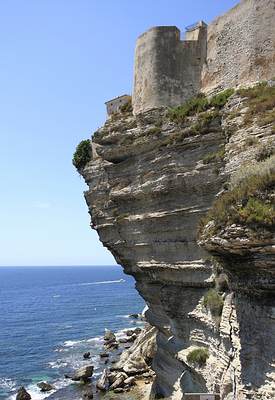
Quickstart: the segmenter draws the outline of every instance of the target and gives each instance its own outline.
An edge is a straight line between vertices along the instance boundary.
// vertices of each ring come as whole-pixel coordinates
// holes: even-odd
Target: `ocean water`
[[[63,377],[65,373],[69,373],[85,364],[82,356],[85,351],[90,351],[93,359],[85,362],[96,366],[95,375],[99,374],[101,366],[98,355],[102,348],[104,329],[107,328],[118,332],[125,328],[134,327],[142,322],[129,318],[129,314],[141,312],[145,304],[134,288],[134,279],[124,274],[120,266],[92,267],[0,267],[0,399],[15,399],[16,389],[23,384],[32,396],[32,400],[39,400],[45,398],[36,387],[36,383],[43,380],[53,383],[56,389],[63,388],[71,383]]]

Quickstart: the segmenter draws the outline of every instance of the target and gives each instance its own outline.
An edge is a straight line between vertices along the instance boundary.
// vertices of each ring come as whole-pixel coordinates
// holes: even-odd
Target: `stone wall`
[[[275,0],[243,0],[239,4],[224,15],[218,18],[208,26],[207,55],[207,61],[204,67],[202,77],[202,90],[208,92],[216,88],[224,88],[253,83],[260,80],[269,79],[275,76]]]
[[[186,40],[180,41],[180,32],[177,27],[165,26],[152,28],[138,38],[136,48],[133,99],[134,114],[158,107],[177,106],[200,91],[208,93],[221,89],[254,83],[261,80],[268,80],[275,76],[275,0],[242,0],[238,5],[210,24],[207,29],[206,24],[200,23],[198,28],[186,33]]]
[[[207,26],[201,23],[192,35],[198,40],[190,40],[180,41],[180,30],[174,26],[162,26],[153,28],[146,32],[138,38],[136,47],[135,58],[134,88],[133,95],[133,107],[135,115],[146,110],[163,106],[174,106],[180,104],[192,96],[199,90],[200,84],[201,69],[206,56],[206,44]]]

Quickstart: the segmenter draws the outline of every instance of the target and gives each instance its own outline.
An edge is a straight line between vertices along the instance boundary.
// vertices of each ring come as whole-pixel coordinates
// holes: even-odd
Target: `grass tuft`
[[[201,366],[205,365],[207,360],[209,356],[209,352],[207,348],[202,347],[198,347],[198,348],[192,350],[188,353],[187,357],[187,361],[190,363],[196,363],[200,365]]]
[[[168,117],[174,122],[181,123],[185,121],[188,116],[192,116],[198,113],[205,112],[211,108],[215,108],[217,110],[221,109],[225,105],[229,98],[234,92],[234,89],[228,89],[208,99],[205,95],[201,93],[187,101],[183,104],[177,107],[169,109],[168,113]]]
[[[275,204],[274,197],[270,196],[275,189],[275,155],[268,159],[253,166],[251,164],[243,168],[236,174],[232,178],[230,189],[219,197],[214,203],[212,208],[207,215],[201,222],[200,232],[209,221],[215,221],[215,227],[210,233],[212,234],[219,229],[223,228],[228,225],[235,223],[250,225],[256,232],[258,228],[263,228],[271,230],[275,223]]]
[[[224,302],[222,296],[214,289],[210,289],[205,295],[203,299],[203,305],[210,310],[212,316],[221,316]]]

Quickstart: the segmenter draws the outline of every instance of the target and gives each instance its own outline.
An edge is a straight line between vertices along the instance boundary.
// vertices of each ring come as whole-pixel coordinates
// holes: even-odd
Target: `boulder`
[[[41,392],[48,392],[52,390],[54,390],[54,386],[46,382],[40,382],[36,385],[40,388]]]
[[[99,354],[100,358],[105,358],[109,357],[109,353],[101,353]]]
[[[85,366],[77,370],[71,378],[74,381],[83,381],[85,382],[89,380],[89,378],[91,378],[93,374],[94,368],[91,364],[90,366]]]
[[[18,391],[16,396],[16,400],[31,400],[31,396],[30,395],[26,390],[24,387],[21,387]]]
[[[129,342],[129,341],[128,337],[124,337],[122,338],[121,338],[118,340],[120,344],[121,343],[125,343]]]
[[[121,372],[120,372],[115,375],[115,379],[111,386],[110,385],[110,390],[113,390],[122,386],[123,386],[124,382],[127,378],[127,375],[125,373]]]
[[[91,353],[90,352],[86,352],[83,354],[83,358],[86,359],[90,359],[91,355]]]
[[[115,388],[114,391],[114,393],[123,393],[125,390],[124,389],[119,387],[120,388]]]
[[[85,400],[90,400],[94,398],[93,394],[92,389],[89,389],[87,390],[83,393],[82,398]]]
[[[123,352],[117,364],[116,363],[117,369],[123,370],[126,374],[130,375],[134,375],[143,373],[148,371],[152,360],[155,354],[156,348],[156,328],[154,328],[149,325],[147,325],[131,346],[130,350]]]
[[[112,342],[106,342],[105,345],[106,349],[107,349],[111,351],[118,349],[119,345],[119,343],[115,341],[110,341]]]
[[[132,376],[128,378],[126,380],[125,378],[124,385],[131,386],[135,385],[136,380],[135,377]]]
[[[141,314],[135,313],[131,314],[130,313],[129,317],[135,319],[139,319],[141,316]]]
[[[105,329],[104,340],[107,342],[114,342],[116,341],[116,337],[114,333],[111,330]]]
[[[96,384],[96,386],[99,390],[104,391],[108,390],[109,386],[109,380],[107,368],[106,370],[105,368],[101,375],[99,379]]]

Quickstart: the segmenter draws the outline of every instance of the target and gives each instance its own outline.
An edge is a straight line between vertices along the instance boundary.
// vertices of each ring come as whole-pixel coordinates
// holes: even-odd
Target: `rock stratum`
[[[231,193],[235,181],[235,192],[243,184],[248,174],[258,176],[258,171],[265,171],[274,178],[274,140],[275,134],[273,108],[253,110],[252,90],[233,93],[224,104],[215,105],[202,112],[192,112],[180,118],[163,108],[156,109],[134,116],[130,111],[114,115],[93,136],[91,142],[92,154],[88,163],[78,168],[89,188],[85,193],[93,228],[97,231],[102,244],[109,249],[125,272],[135,277],[137,289],[148,305],[147,319],[157,330],[157,351],[152,364],[156,375],[152,391],[153,398],[184,399],[184,393],[201,392],[219,392],[221,399],[245,399],[262,400],[275,398],[275,251],[274,224],[274,180],[266,186],[259,186],[238,203],[229,205],[233,219],[224,217],[224,221],[215,221],[214,215],[221,216],[219,200]],[[274,81],[257,87],[254,98],[262,95],[261,90],[267,90],[274,108],[275,104]],[[265,210],[258,210],[260,201]],[[233,216],[238,211],[239,218]]]

